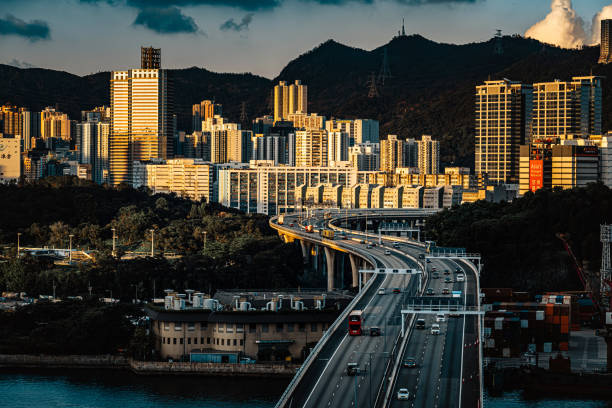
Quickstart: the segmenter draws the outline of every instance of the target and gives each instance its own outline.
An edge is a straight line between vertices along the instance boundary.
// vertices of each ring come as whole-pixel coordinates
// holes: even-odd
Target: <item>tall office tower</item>
[[[93,120],[80,123],[77,123],[76,128],[76,144],[78,152],[78,162],[81,164],[92,164],[95,162],[96,148],[96,133],[98,120]]]
[[[439,141],[432,140],[432,137],[428,135],[423,135],[421,141],[418,142],[418,167],[421,174],[439,174],[439,153],[440,145]]]
[[[348,133],[336,131],[331,131],[333,132],[328,132],[328,162],[330,166],[334,165],[333,163],[348,161],[349,137]]]
[[[192,125],[193,131],[202,131],[202,122],[217,115],[218,116],[222,116],[222,105],[209,100],[204,100],[199,103],[192,106]]]
[[[279,135],[271,135],[267,136],[259,136],[253,138],[253,149],[252,160],[262,160],[273,161],[275,166],[279,164],[287,164],[287,138]]]
[[[533,116],[531,140],[544,139],[566,135],[576,135],[582,137],[587,137],[592,134],[602,135],[602,77],[592,76],[585,77],[573,77],[571,81],[558,81],[542,83],[534,83],[533,88]]]
[[[108,106],[100,106],[86,111],[81,111],[81,121],[84,122],[97,120],[100,121],[105,121],[110,120],[111,116],[111,108]]]
[[[387,173],[394,173],[396,168],[402,167],[404,162],[403,158],[404,146],[404,141],[398,139],[396,135],[388,135],[387,138],[380,141],[380,170]]]
[[[145,47],[141,47],[141,69],[161,69],[161,48]]]
[[[349,148],[349,160],[353,166],[359,171],[378,171],[380,167],[380,147],[378,143],[371,143],[367,142],[362,144],[357,144]]]
[[[61,112],[57,112],[54,108],[47,107],[42,111],[40,113],[40,120],[41,138],[44,139],[55,138],[70,141],[72,138],[72,124],[67,114]]]
[[[31,150],[36,145],[36,139],[40,137],[40,115],[34,112],[29,111],[24,108],[20,108],[20,117],[22,129],[22,135],[21,133],[22,143],[22,150],[23,152]]]
[[[518,183],[519,169],[520,145],[525,143],[530,131],[531,125],[532,97],[532,86],[508,80],[500,80],[498,81],[485,81],[484,85],[476,86],[476,119],[475,130],[476,134],[475,153],[475,174],[487,173],[490,183]]]
[[[403,158],[402,167],[410,168],[411,167],[419,167],[419,142],[413,138],[409,138],[404,141],[403,148]]]
[[[4,137],[21,137],[22,131],[22,122],[20,112],[21,110],[16,106],[12,106],[8,104],[4,104],[0,109],[0,133],[4,133]]]
[[[108,120],[100,120],[100,115],[86,115],[90,120],[76,124],[76,144],[78,152],[78,163],[91,166],[91,179],[98,184],[109,183],[109,145],[110,123]]]
[[[280,81],[279,84],[274,87],[274,122],[288,120],[289,114],[298,113],[307,113],[307,86],[302,84],[298,79],[292,84],[288,85],[286,81]]]
[[[173,98],[171,82],[167,70],[155,69],[133,69],[125,71],[113,71],[111,77],[111,118],[110,151],[110,183],[115,186],[121,183],[129,183],[132,179],[131,174],[133,162],[160,158],[165,159],[173,156]]]
[[[104,120],[96,123],[96,134],[95,157],[93,168],[93,173],[92,177],[94,182],[100,184],[109,183],[109,151],[110,129],[110,120]]]
[[[286,145],[286,164],[289,166],[295,166],[296,164],[296,136],[294,132],[293,133],[289,133],[286,137],[287,138]]]
[[[183,147],[183,154],[185,158],[197,158],[202,159],[206,161],[210,161],[210,132],[194,132],[191,134],[185,135],[185,141]]]
[[[605,64],[612,62],[612,54],[611,50],[612,40],[612,20],[608,19],[603,19],[605,20],[601,20],[601,34],[600,53],[600,57],[598,63]]]
[[[328,135],[326,130],[301,130],[295,132],[295,150],[296,154],[295,165],[299,167],[324,167],[328,166]]]
[[[353,136],[354,144],[360,144],[368,142],[373,143],[379,143],[379,122],[375,120],[369,119],[356,119],[353,121],[354,125],[354,134]]]

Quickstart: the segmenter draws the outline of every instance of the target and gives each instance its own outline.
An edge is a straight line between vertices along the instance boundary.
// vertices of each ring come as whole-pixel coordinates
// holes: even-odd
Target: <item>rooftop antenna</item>
[[[502,38],[503,38],[501,29],[497,29],[494,38],[494,54],[497,55],[503,55],[504,50],[503,52]]]

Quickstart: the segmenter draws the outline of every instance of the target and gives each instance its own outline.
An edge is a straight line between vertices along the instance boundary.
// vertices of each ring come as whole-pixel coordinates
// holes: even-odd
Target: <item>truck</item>
[[[281,214],[278,218],[278,223],[279,225],[283,225],[284,223],[284,219],[285,215],[283,214]]]
[[[323,229],[319,231],[319,233],[322,238],[326,238],[332,240],[334,239],[334,230],[328,229]]]

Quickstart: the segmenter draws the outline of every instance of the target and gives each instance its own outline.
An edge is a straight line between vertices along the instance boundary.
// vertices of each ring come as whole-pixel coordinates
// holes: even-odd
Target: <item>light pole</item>
[[[203,231],[204,239],[204,251],[206,250],[207,238],[207,231]]]
[[[150,229],[151,235],[151,257],[154,257],[154,229]]]
[[[17,235],[17,256],[16,254],[17,259],[19,258],[20,248],[20,237],[22,233],[18,232]]]
[[[69,262],[71,265],[72,261],[72,239],[74,236],[74,234],[69,234]]]
[[[112,239],[112,256],[115,257],[116,257],[116,230],[115,228],[111,228],[113,234]]]

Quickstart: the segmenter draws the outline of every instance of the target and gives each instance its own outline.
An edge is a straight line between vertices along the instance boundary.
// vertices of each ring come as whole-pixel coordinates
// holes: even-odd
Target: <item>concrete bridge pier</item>
[[[326,260],[327,284],[327,290],[331,292],[334,288],[335,262],[335,255],[336,255],[334,250],[327,247],[324,247],[325,254]]]
[[[358,285],[359,264],[359,260],[356,255],[350,254],[349,253],[349,258],[351,266],[352,278],[352,287],[357,287]]]
[[[311,252],[312,244],[307,241],[303,240],[300,240],[300,244],[302,252],[303,260],[304,264],[308,264],[310,261],[310,256]]]

